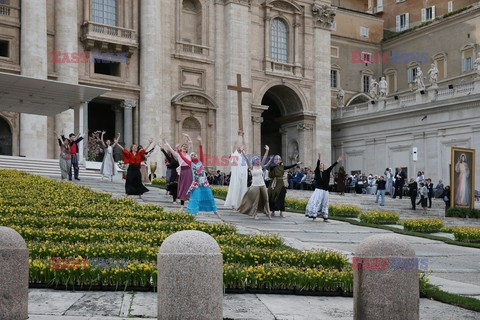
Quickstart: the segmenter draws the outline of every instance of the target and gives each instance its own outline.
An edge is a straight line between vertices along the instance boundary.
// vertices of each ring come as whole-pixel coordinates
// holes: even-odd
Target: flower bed
[[[438,232],[440,232],[444,226],[444,224],[442,220],[438,218],[422,218],[418,219],[408,219],[402,222],[403,226],[404,226],[405,230],[411,231],[431,233]]]
[[[386,211],[369,211],[362,213],[359,217],[361,221],[365,223],[376,224],[394,224],[398,223],[399,219],[399,214],[394,212]]]
[[[450,229],[454,235],[455,236],[455,240],[465,242],[480,242],[480,227],[454,227]]]
[[[357,218],[362,212],[362,211],[359,207],[352,205],[330,205],[329,208],[329,215],[333,216]]]
[[[224,260],[224,284],[226,288],[242,290],[277,290],[352,293],[352,271],[345,256],[336,252],[323,250],[303,252],[286,246],[280,237],[259,235],[251,236],[237,234],[235,227],[225,224],[211,224],[196,222],[192,215],[166,212],[156,205],[138,205],[134,200],[114,199],[108,194],[95,192],[89,189],[12,170],[0,170],[0,224],[16,229],[26,241],[30,253],[29,266],[29,278],[32,285],[53,287],[62,286],[69,288],[130,288],[152,290],[156,287],[157,275],[156,256],[163,241],[171,234],[180,230],[200,230],[212,235],[220,245]],[[87,260],[95,257],[105,259],[126,259],[128,267],[94,268]],[[61,268],[53,268],[51,259],[57,257],[74,261],[85,261],[83,267],[68,264]],[[162,179],[156,179],[157,183],[162,183]]]

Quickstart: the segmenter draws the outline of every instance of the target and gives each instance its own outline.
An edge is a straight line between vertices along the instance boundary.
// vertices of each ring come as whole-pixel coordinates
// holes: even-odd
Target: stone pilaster
[[[123,112],[121,107],[114,106],[112,109],[114,111],[115,115],[115,134],[116,136],[119,132],[120,134],[120,141],[123,142],[125,137],[124,136],[124,128],[123,124],[124,124],[123,116]]]
[[[30,1],[32,0],[21,0],[21,19],[22,23],[21,28],[21,74],[25,76],[41,79],[47,79],[47,13],[46,0]],[[21,114],[20,121],[20,155],[38,158],[48,158],[47,147],[48,142],[47,135],[47,117],[28,114]]]
[[[224,83],[219,82],[216,84],[222,88],[216,89],[226,91],[224,103],[225,107],[225,112],[224,117],[217,122],[221,121],[225,123],[224,136],[229,146],[233,145],[233,141],[238,138],[238,113],[237,92],[233,91],[227,90],[227,85],[237,85],[237,74],[242,74],[242,87],[251,87],[251,60],[250,41],[251,15],[249,9],[249,2],[245,0],[225,0],[220,2],[216,5],[224,6],[224,25],[225,33],[223,46],[224,54],[226,58],[224,64]],[[245,140],[250,142],[251,110],[251,93],[242,93],[243,117]]]
[[[129,147],[133,142],[133,109],[136,105],[135,101],[130,100],[126,100],[122,102],[123,114],[124,141],[126,146]],[[140,144],[144,143],[143,140],[141,142],[137,142]],[[149,139],[145,139],[146,142]]]
[[[316,114],[316,119],[315,126],[316,128],[314,146],[315,150],[314,154],[320,153],[326,164],[331,160],[331,104],[330,81],[331,58],[330,51],[331,33],[330,29],[335,13],[334,9],[327,5],[321,5],[314,4],[312,7],[312,13],[314,21],[314,62],[315,94],[313,103]]]
[[[307,122],[302,122],[297,125],[298,134],[299,154],[299,159],[304,162],[306,166],[310,166],[311,162],[310,158],[312,157],[312,151],[309,146],[313,146],[313,133],[314,125]]]
[[[68,53],[71,57],[71,53],[78,52],[77,2],[75,0],[57,0],[55,3],[55,51],[59,51],[63,53]],[[74,84],[78,84],[78,64],[74,63],[57,63],[55,66],[55,70],[58,75],[58,81]],[[58,133],[63,132],[67,134],[74,132],[75,123],[74,110],[68,110],[55,116],[55,129]],[[78,126],[83,128],[83,124],[78,123]],[[58,157],[58,152],[55,156]]]
[[[171,130],[171,80],[170,76],[172,71],[170,67],[169,58],[171,54],[171,26],[173,25],[175,1],[141,0],[140,9],[141,24],[140,33],[140,85],[142,89],[140,93],[139,116],[140,136],[139,143],[146,143],[149,138],[158,138],[162,132],[166,134],[167,139],[171,141],[174,136],[170,134]],[[154,153],[152,156],[155,160],[159,160],[159,153]],[[127,127],[123,128],[126,132]],[[125,136],[125,142],[128,142]]]

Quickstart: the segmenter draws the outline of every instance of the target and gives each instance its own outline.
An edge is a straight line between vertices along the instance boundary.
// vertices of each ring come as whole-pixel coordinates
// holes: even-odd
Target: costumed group
[[[285,205],[285,200],[288,184],[286,171],[303,163],[299,162],[291,165],[284,165],[281,156],[277,155],[268,157],[269,148],[266,144],[263,158],[256,156],[248,158],[245,151],[245,142],[242,135],[242,145],[234,144],[230,158],[231,174],[227,197],[224,204],[225,208],[234,209],[257,220],[259,212],[264,213],[269,220],[278,212],[280,217],[284,217]],[[172,197],[175,204],[179,199],[183,208],[188,201],[185,211],[195,216],[200,212],[212,212],[221,220],[207,177],[203,164],[205,160],[203,151],[202,138],[198,136],[199,148],[198,154],[192,151],[193,144],[189,134],[183,134],[186,139],[186,143],[176,145],[174,150],[162,135],[161,141],[158,145],[165,156],[167,191]],[[104,146],[104,157],[101,168],[102,177],[110,179],[117,173],[112,151],[116,145],[122,150],[122,157],[125,165],[128,165],[125,186],[125,196],[135,195],[140,197],[149,190],[142,183],[149,180],[146,174],[146,160],[156,147],[149,149],[153,142],[152,138],[144,149],[135,143],[128,150],[119,143],[120,134],[113,139],[113,143],[109,140],[103,141],[103,131],[99,142]],[[328,221],[328,190],[331,172],[334,167],[343,160],[343,155],[325,171],[319,153],[315,173],[315,178],[317,186],[308,203],[305,215],[314,220],[321,214],[324,221]],[[83,138],[79,136],[70,136],[68,140],[62,135],[58,140],[60,148],[60,166],[62,174],[62,179],[71,178],[71,168],[73,164],[73,151],[79,150],[77,144]],[[252,180],[248,188],[248,168],[251,172]],[[78,179],[78,169],[75,169],[75,178]],[[268,176],[268,187],[265,181]]]

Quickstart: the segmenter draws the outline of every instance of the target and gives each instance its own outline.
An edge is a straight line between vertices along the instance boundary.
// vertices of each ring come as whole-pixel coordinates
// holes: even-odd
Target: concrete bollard
[[[383,234],[369,237],[360,244],[352,260],[352,266],[354,273],[354,320],[375,320],[379,319],[400,320],[419,320],[419,292],[418,261],[414,250],[407,241],[393,234]]]
[[[170,236],[163,242],[158,255],[158,319],[207,320],[223,320],[223,259],[218,243],[209,235],[203,232],[191,230],[178,232]]]
[[[0,319],[7,320],[23,320],[28,319],[28,283],[29,279],[28,266],[29,253],[24,240],[19,233],[12,229],[7,227],[0,227]]]

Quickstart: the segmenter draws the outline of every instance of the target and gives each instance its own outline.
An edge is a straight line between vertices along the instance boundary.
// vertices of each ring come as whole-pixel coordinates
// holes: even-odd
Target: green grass
[[[441,302],[456,306],[473,311],[480,312],[480,300],[474,298],[446,292],[440,289],[436,285],[428,284],[422,289],[421,293],[423,297],[435,300]]]

